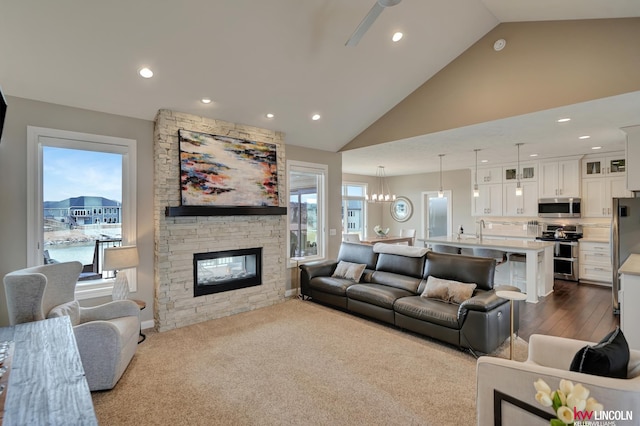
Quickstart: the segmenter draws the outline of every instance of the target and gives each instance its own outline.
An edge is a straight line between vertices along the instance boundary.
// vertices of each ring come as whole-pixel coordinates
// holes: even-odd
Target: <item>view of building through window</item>
[[[44,146],[42,162],[44,254],[46,263],[79,260],[85,267],[82,278],[88,279],[99,278],[101,271],[96,269],[96,263],[100,264],[103,248],[109,246],[119,246],[122,238],[122,154]]]
[[[364,227],[365,209],[366,201],[365,196],[367,188],[365,184],[347,183],[342,186],[342,230],[343,234],[359,234],[360,238],[364,238]]]

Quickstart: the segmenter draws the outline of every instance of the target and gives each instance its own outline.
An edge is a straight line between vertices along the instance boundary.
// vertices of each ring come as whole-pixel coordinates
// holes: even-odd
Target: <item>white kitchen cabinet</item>
[[[480,196],[478,197],[473,197],[473,216],[502,216],[502,183],[497,184],[486,184],[478,185]]]
[[[489,168],[477,168],[477,184],[498,183],[502,183],[502,167],[491,167]]]
[[[620,153],[595,156],[591,154],[582,159],[582,178],[596,178],[606,176],[624,176],[626,173],[626,163],[625,152]]]
[[[538,210],[538,184],[534,181],[521,181],[521,187],[523,192],[522,196],[516,196],[515,193],[517,182],[512,182],[503,184],[503,216],[528,216],[533,217],[537,216]]]
[[[640,350],[640,327],[637,326],[640,321],[640,311],[637,307],[640,300],[640,255],[636,254],[631,254],[628,259],[624,262],[620,269],[620,290],[619,294],[620,310],[620,325],[630,349]]]
[[[519,169],[517,164],[506,166],[503,167],[503,172],[502,176],[503,180],[503,183],[516,182],[519,175],[520,181],[532,181],[537,180],[538,176],[537,167],[537,163],[521,163]]]
[[[634,195],[626,189],[626,180],[624,176],[617,176],[615,177],[585,178],[582,183],[582,217],[611,217],[612,213],[612,198],[617,197],[630,197]]]
[[[627,181],[627,190],[632,191],[640,191],[640,126],[630,126],[622,129],[627,135],[626,147],[627,171],[626,175]]]
[[[580,198],[580,160],[574,159],[540,163],[539,198],[571,197]]]
[[[581,241],[579,244],[579,281],[594,282],[611,285],[612,279],[612,268],[610,248],[610,243],[600,242]]]

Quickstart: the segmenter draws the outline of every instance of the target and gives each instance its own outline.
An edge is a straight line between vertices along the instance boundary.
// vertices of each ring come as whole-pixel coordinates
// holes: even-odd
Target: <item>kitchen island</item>
[[[554,278],[553,269],[553,242],[537,241],[514,239],[495,239],[471,237],[467,236],[461,238],[451,237],[437,237],[422,239],[425,246],[438,245],[445,245],[463,248],[483,248],[499,250],[509,253],[526,254],[526,284],[527,302],[538,303],[538,296],[546,296],[553,291]],[[538,256],[541,260],[539,268]]]

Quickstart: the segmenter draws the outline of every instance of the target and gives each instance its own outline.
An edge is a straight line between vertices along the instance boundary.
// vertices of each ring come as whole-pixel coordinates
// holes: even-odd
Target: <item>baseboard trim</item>
[[[146,320],[148,321],[143,321],[141,322],[141,326],[142,330],[155,328],[155,321],[153,320]]]
[[[290,289],[285,291],[285,297],[289,298],[290,297],[294,297],[298,295],[298,289],[296,288],[294,289]]]

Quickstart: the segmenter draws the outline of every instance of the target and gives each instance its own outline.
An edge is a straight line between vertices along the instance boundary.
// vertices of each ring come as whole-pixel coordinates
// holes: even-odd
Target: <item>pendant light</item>
[[[516,144],[518,153],[517,160],[517,166],[516,173],[517,183],[515,193],[516,196],[522,196],[523,194],[523,190],[521,186],[520,177],[521,176],[520,171],[520,146],[524,143],[518,143]]]
[[[377,185],[377,192],[374,192],[369,198],[369,194],[365,194],[365,199],[370,203],[382,203],[391,202],[396,200],[396,195],[391,193],[386,178],[385,170],[384,166],[378,166],[376,171]]]
[[[442,156],[443,158],[444,154],[439,154],[440,160],[440,185],[438,193],[438,198],[442,198],[444,197],[444,193],[442,185]]]
[[[480,151],[480,149],[474,149],[475,153],[475,181],[473,189],[473,197],[478,198],[480,195],[479,189],[477,181],[478,161],[478,151]]]

